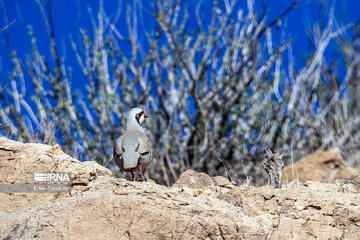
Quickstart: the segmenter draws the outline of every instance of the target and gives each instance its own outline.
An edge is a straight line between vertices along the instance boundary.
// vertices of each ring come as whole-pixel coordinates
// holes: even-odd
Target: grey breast
[[[128,134],[123,137],[123,138],[121,142],[121,147],[123,152],[121,155],[122,160],[123,158],[123,163],[124,169],[128,169],[135,168],[138,164],[140,154],[138,150],[140,143],[138,136],[137,136],[133,134]]]
[[[153,159],[152,154],[152,150],[153,148],[151,143],[144,133],[133,131],[129,131],[123,135],[119,138],[117,140],[115,144],[114,153],[114,157],[115,161],[120,168],[120,169],[125,170],[135,168],[141,162],[143,169],[149,166]]]

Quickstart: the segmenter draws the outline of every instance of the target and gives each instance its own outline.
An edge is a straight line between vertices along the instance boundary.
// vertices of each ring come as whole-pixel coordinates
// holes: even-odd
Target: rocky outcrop
[[[60,145],[51,146],[43,144],[25,144],[0,137],[0,183],[34,183],[34,172],[71,172],[72,181],[74,185],[86,185],[91,181],[95,180],[99,176],[110,176],[112,175],[111,171],[92,161],[85,162],[81,162],[69,156],[62,151]]]
[[[282,171],[282,183],[288,183],[294,181],[298,181],[303,183],[309,180],[322,182],[326,183],[333,182],[338,179],[345,179],[353,177],[357,175],[357,171],[346,164],[343,159],[338,150],[332,149],[327,151],[319,151],[302,158],[296,162],[285,167]]]
[[[71,171],[76,181],[70,194],[37,193],[27,194],[16,194],[0,193],[0,238],[9,239],[179,239],[360,239],[360,194],[353,184],[342,182],[331,183],[307,182],[303,185],[290,184],[284,189],[275,189],[269,186],[255,187],[244,185],[237,187],[222,176],[213,178],[205,174],[187,171],[173,187],[169,188],[149,182],[131,182],[124,179],[114,178],[108,170],[94,163],[82,163],[64,154],[60,148],[37,144],[23,144],[0,138],[0,167],[1,183],[23,183],[31,180],[24,176],[31,176],[33,171],[57,171],[62,172]]]
[[[176,182],[172,187],[173,188],[182,188],[201,189],[205,189],[208,187],[215,186],[219,186],[225,188],[230,188],[230,189],[234,188],[236,184],[235,182],[231,182],[226,178],[222,176],[211,177],[208,175],[204,173],[199,173],[192,170],[186,170],[179,178]]]

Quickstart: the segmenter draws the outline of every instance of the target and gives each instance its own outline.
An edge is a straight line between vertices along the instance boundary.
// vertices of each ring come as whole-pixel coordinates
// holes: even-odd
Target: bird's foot
[[[136,181],[143,182],[147,182],[147,179],[145,177],[143,178],[140,177],[136,179]]]

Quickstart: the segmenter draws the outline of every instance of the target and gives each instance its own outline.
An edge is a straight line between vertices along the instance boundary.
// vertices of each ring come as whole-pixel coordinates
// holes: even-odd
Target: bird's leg
[[[135,176],[133,172],[133,170],[131,170],[131,173],[132,177],[131,181],[134,181],[135,180]]]
[[[139,176],[141,177],[141,181],[147,181],[147,179],[143,176],[142,169],[142,164],[139,164],[138,168],[139,172]]]

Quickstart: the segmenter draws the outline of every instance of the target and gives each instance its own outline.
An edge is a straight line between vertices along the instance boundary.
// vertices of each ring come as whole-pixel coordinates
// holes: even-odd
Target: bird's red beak
[[[143,114],[144,118],[149,118],[149,116],[145,114],[144,115]]]

